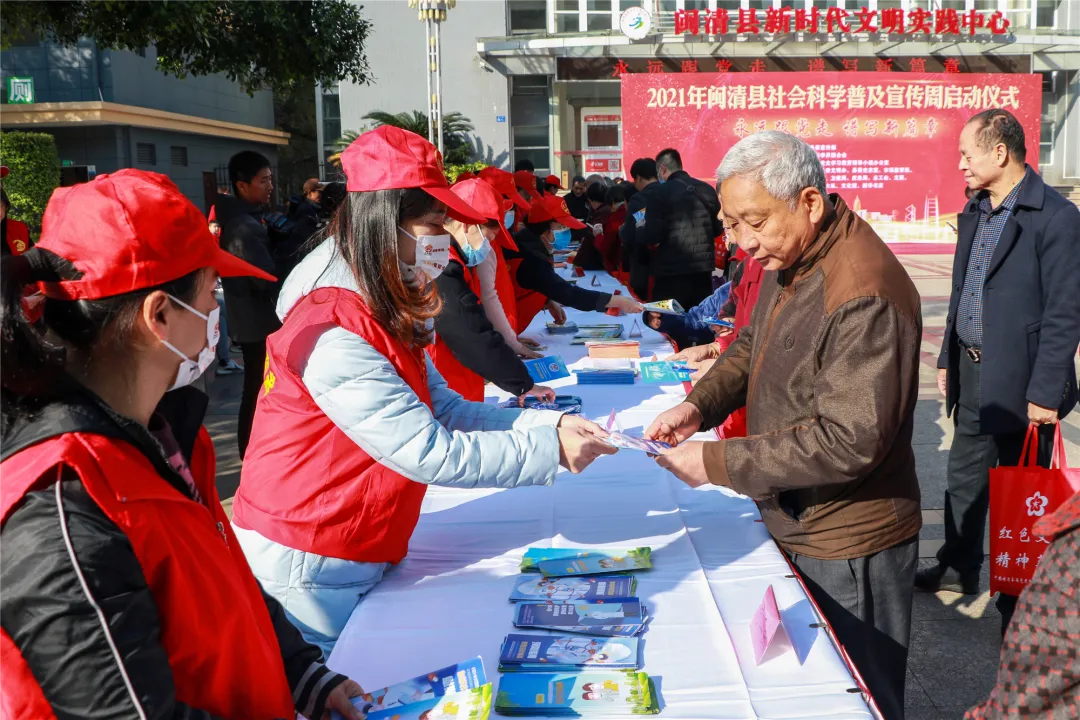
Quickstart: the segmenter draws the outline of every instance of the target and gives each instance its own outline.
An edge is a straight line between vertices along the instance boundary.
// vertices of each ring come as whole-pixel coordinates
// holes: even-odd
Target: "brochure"
[[[536,359],[531,359],[523,361],[530,375],[535,382],[540,383],[560,378],[569,377],[570,373],[561,357],[559,356],[550,356],[542,358]]]
[[[443,696],[448,693],[458,693],[484,685],[487,681],[482,658],[478,657],[375,691],[353,699],[353,704],[363,712],[369,713],[389,708],[395,708]]]
[[[640,369],[643,383],[662,383],[671,384],[689,381],[692,371],[686,364],[666,361],[658,362],[640,362]]]
[[[578,384],[634,384],[636,375],[636,371],[629,369],[580,369],[574,371],[576,378]]]
[[[572,548],[547,548],[531,547],[526,550],[520,564],[520,571],[525,572],[538,572],[537,563],[546,560],[561,560],[592,556],[616,558],[621,558],[633,553],[647,557],[651,557],[651,547],[642,547],[634,549],[594,549]]]
[[[671,315],[684,315],[685,311],[678,302],[677,300],[671,299],[651,302],[642,304],[643,310],[647,312],[652,312]]]
[[[707,324],[732,329],[734,329],[734,323],[730,320],[713,317],[704,317],[701,321]]]
[[[610,432],[608,437],[602,440],[615,447],[622,449],[629,449],[642,451],[652,455],[660,455],[663,451],[674,447],[664,442],[634,437],[620,432]]]
[[[490,716],[492,697],[492,684],[486,684],[460,693],[445,694],[445,696],[403,706],[372,712],[367,715],[367,720],[487,720]]]
[[[546,325],[547,332],[551,334],[574,334],[578,332],[579,328],[574,322],[569,321],[562,325],[558,325],[552,322],[547,322]]]
[[[651,550],[647,548],[641,548],[628,551],[625,555],[613,557],[609,556],[588,554],[575,558],[546,560],[537,563],[540,572],[546,576],[557,576],[561,577],[570,576],[618,573],[636,570],[651,569]]]
[[[548,636],[517,634],[510,634],[504,640],[500,657],[499,672],[560,671],[570,671],[593,668],[618,669],[638,669],[640,664],[639,639],[633,638],[566,636]]]
[[[530,409],[554,410],[570,414],[580,414],[582,407],[582,401],[579,396],[571,395],[556,395],[554,403],[546,403],[533,396],[526,396],[521,404],[518,399],[513,397],[499,403],[500,407],[511,409],[523,408]]]
[[[562,603],[540,602],[520,602],[515,607],[514,623],[515,627],[560,630],[570,632],[609,636],[632,636],[640,633],[647,619],[646,610],[637,599],[618,602],[604,603],[588,603],[580,602]]]
[[[501,678],[495,702],[495,709],[498,714],[520,716],[541,715],[575,717],[626,715],[647,715],[659,713],[659,701],[651,679],[644,671],[589,671],[578,673],[518,673],[505,675]]]
[[[580,600],[591,602],[609,602],[616,599],[633,599],[636,588],[636,580],[632,574],[610,574],[585,577],[539,577],[532,574],[516,578],[515,586],[509,598],[511,602],[545,600],[566,602]]]
[[[576,345],[583,344],[587,341],[594,340],[608,340],[621,338],[625,328],[620,324],[612,324],[608,325],[581,326],[570,343]]]

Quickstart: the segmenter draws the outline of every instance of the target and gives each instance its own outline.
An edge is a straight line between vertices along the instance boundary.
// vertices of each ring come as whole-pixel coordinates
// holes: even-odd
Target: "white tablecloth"
[[[480,654],[490,679],[497,684],[499,648],[506,633],[515,632],[509,595],[522,553],[530,546],[618,548],[652,546],[654,569],[638,574],[638,593],[653,618],[643,635],[644,670],[654,678],[663,701],[663,718],[874,718],[852,676],[825,629],[810,626],[821,621],[749,499],[717,487],[690,490],[642,453],[627,450],[600,459],[578,477],[562,471],[553,486],[506,491],[429,488],[407,558],[357,607],[329,659],[329,666],[370,688],[382,687]],[[557,389],[583,398],[583,414],[602,423],[614,408],[623,431],[637,431],[685,396],[681,385],[577,385],[572,377],[550,383]],[[755,665],[749,634],[749,622],[770,584],[796,648]],[[580,366],[586,348],[569,344],[570,336],[547,335],[541,313],[528,332],[573,367]],[[567,310],[569,319],[581,324],[622,322],[628,335],[633,319]],[[641,356],[672,352],[664,337],[646,327],[641,342]],[[586,288],[595,274],[605,292],[621,286],[605,273],[587,273],[578,283]],[[490,400],[507,396],[489,385]]]

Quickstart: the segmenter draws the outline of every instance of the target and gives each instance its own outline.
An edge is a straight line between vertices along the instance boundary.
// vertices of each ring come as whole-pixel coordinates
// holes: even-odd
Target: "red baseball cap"
[[[497,221],[499,228],[498,237],[502,246],[515,251],[518,247],[504,225],[504,214],[513,207],[513,203],[500,197],[496,190],[487,183],[479,179],[472,179],[457,183],[453,186],[452,191],[468,204],[484,215],[487,221]]]
[[[583,229],[587,226],[572,216],[564,199],[554,195],[545,195],[538,198],[533,205],[528,217],[528,223],[539,223],[549,221],[556,221],[571,229]]]
[[[493,167],[486,167],[479,172],[478,177],[488,183],[499,193],[509,198],[518,207],[527,212],[532,205],[518,192],[513,174],[508,171]]]
[[[535,174],[526,170],[520,170],[513,173],[515,184],[519,187],[534,193],[538,192],[537,178]]]
[[[556,175],[552,174],[545,178],[545,184],[555,186],[561,190],[565,189],[561,184],[560,179]]]
[[[41,239],[35,246],[68,260],[82,273],[81,278],[41,284],[46,297],[69,300],[105,298],[152,287],[176,280],[202,268],[213,267],[223,277],[251,276],[274,282],[275,277],[221,249],[204,216],[165,175],[134,169],[123,169],[111,174],[101,174],[90,182],[56,189],[48,202],[43,218]]]
[[[341,153],[341,164],[347,179],[346,190],[350,192],[368,192],[380,190],[420,188],[445,205],[450,216],[461,222],[471,224],[483,222],[483,217],[451,191],[444,173],[442,157],[437,148],[427,140],[412,132],[387,125],[381,125],[376,129],[363,133]]]

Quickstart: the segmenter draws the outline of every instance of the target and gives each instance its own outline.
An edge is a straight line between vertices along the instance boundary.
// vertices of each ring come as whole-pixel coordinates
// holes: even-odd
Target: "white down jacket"
[[[490,404],[469,402],[450,389],[425,353],[432,410],[425,406],[395,370],[390,362],[362,338],[342,328],[331,328],[319,337],[301,375],[304,385],[322,411],[369,456],[411,480],[428,484],[459,487],[509,487],[551,484],[559,468],[559,448],[556,428],[561,413],[549,411],[502,409]],[[318,287],[337,287],[357,292],[358,285],[331,238],[310,253],[287,278],[278,299],[277,312],[282,321],[297,302]]]

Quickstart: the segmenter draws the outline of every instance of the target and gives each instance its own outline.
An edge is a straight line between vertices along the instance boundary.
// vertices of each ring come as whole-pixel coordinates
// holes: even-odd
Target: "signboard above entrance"
[[[896,8],[876,10],[864,6],[854,11],[832,6],[826,9],[782,6],[765,9],[742,8],[732,15],[726,10],[679,10],[674,13],[674,35],[684,34],[713,36],[732,34],[743,36],[789,34],[794,32],[905,35],[920,37],[938,36],[961,37],[974,37],[978,34],[1006,35],[1011,24],[1001,11],[986,13],[976,10],[938,9],[933,11],[918,7],[907,10]]]

